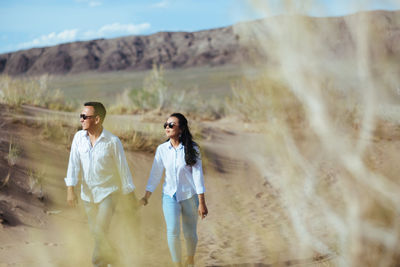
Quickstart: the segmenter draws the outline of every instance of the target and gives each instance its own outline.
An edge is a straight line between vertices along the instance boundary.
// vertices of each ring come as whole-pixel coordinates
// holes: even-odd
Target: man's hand
[[[77,197],[74,191],[74,187],[72,186],[68,186],[67,191],[67,202],[70,207],[75,208],[77,204]]]
[[[133,192],[129,194],[129,198],[131,203],[132,203],[133,208],[137,209],[138,208],[141,206],[141,202],[137,199],[135,192]]]

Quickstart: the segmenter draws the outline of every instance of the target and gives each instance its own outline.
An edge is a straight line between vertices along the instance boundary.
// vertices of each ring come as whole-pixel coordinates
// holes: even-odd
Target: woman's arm
[[[208,211],[205,200],[205,196],[203,192],[202,194],[198,194],[199,204],[198,213],[201,219],[203,219],[208,215]]]
[[[161,157],[160,152],[158,147],[155,154],[155,156],[150,174],[146,188],[145,196],[140,200],[140,204],[143,205],[147,205],[149,199],[152,193],[158,185],[162,177],[163,172],[164,170],[164,166]]]

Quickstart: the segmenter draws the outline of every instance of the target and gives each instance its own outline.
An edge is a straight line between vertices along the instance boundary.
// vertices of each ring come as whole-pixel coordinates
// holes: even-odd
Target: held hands
[[[152,193],[153,192],[147,191],[146,190],[144,197],[139,201],[140,205],[146,206],[148,204],[148,200],[150,197]]]
[[[131,198],[131,203],[133,203],[133,207],[136,209],[142,206],[141,201],[142,200],[139,200],[136,196],[135,192],[133,192],[130,194]]]
[[[148,199],[145,197],[143,197],[143,198],[139,200],[139,205],[142,206],[142,205],[145,206],[148,204]]]

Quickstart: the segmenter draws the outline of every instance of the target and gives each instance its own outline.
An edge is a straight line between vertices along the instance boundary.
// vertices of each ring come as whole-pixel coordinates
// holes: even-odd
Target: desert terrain
[[[104,101],[108,112],[104,127],[121,138],[139,197],[143,196],[156,146],[165,141],[162,125],[171,112],[180,111],[188,117],[194,138],[201,146],[209,215],[198,224],[199,241],[195,260],[197,266],[399,266],[400,258],[400,209],[399,152],[400,146],[399,31],[399,12],[374,11],[336,18],[310,18],[302,16],[279,17],[225,29],[197,33],[185,39],[185,33],[76,43],[0,55],[0,66],[3,74],[0,78],[0,266],[90,266],[90,257],[93,245],[81,202],[76,209],[67,208],[65,180],[72,135],[79,129],[79,114],[83,102],[93,100]],[[136,209],[122,196],[111,224],[110,234],[124,266],[171,266],[161,206],[161,184],[154,193],[147,206]],[[178,45],[170,59],[159,56],[169,49],[155,50],[137,43],[144,38],[156,47],[162,46],[164,40],[169,46],[182,37],[184,48],[193,36],[200,39],[180,55]],[[148,51],[142,57],[149,59],[134,65],[136,52],[125,56],[125,60],[111,56],[131,47],[118,45],[128,40]],[[239,35],[240,45],[260,56],[258,61],[241,64],[239,42],[234,33]],[[194,51],[196,57],[174,66],[174,60]],[[96,50],[104,53],[104,59],[94,60],[92,47],[110,47]],[[83,53],[71,54],[74,46],[89,52],[92,57],[78,57]],[[213,43],[220,33],[235,44]],[[53,72],[41,67],[58,65]],[[205,41],[211,44],[206,50],[201,50]],[[72,66],[68,58],[77,58]],[[148,64],[154,57],[161,60]],[[90,70],[90,62],[98,64]],[[115,63],[127,63],[120,68]],[[226,45],[230,53],[223,53]],[[107,55],[113,60],[108,65]]]
[[[11,170],[10,180],[1,188],[2,220],[0,257],[4,266],[90,266],[90,253],[93,245],[81,204],[77,209],[67,208],[64,178],[69,156],[68,147],[56,141],[43,137],[42,129],[36,121],[42,119],[47,111],[26,106],[17,115],[2,104],[1,134],[2,152],[2,178],[7,175],[7,169]],[[277,230],[280,224],[285,222],[275,210],[279,208],[275,197],[277,193],[272,190],[266,180],[257,170],[249,157],[256,150],[244,140],[263,139],[256,129],[242,130],[228,122],[199,122],[203,137],[201,143],[204,153],[204,164],[207,192],[207,201],[210,213],[207,219],[199,222],[199,243],[196,258],[198,266],[254,266],[268,266],[272,264],[318,264],[324,257],[312,259],[314,255],[298,259],[285,254],[285,243]],[[165,229],[161,206],[161,185],[151,199],[150,205],[137,210],[124,206],[122,199],[111,225],[112,238],[120,250],[122,261],[128,266],[168,266],[169,258]],[[139,196],[143,195],[153,157],[152,152],[141,152],[129,151],[127,157],[137,188],[135,193]],[[41,183],[43,194],[40,194],[37,188],[29,189],[29,169],[41,173],[42,179]],[[14,144],[18,144],[19,154],[14,166],[8,167],[7,159],[11,136]],[[61,120],[66,116],[72,121],[78,115],[52,112],[52,116]],[[145,123],[134,117],[123,122],[135,125]],[[118,123],[118,119],[111,116],[106,119]],[[162,123],[154,122],[158,127]]]

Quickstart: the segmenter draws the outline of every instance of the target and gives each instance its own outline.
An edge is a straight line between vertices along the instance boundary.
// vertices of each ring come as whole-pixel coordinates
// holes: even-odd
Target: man
[[[102,125],[106,115],[106,111],[102,103],[96,102],[86,102],[79,118],[83,129],[76,133],[72,142],[67,174],[65,180],[67,187],[67,202],[71,207],[75,207],[77,203],[77,198],[74,189],[78,182],[78,174],[82,172],[81,195],[88,218],[89,226],[95,240],[95,245],[92,258],[92,262],[94,266],[105,266],[115,260],[115,252],[107,238],[107,231],[116,205],[117,195],[121,189],[123,194],[128,194],[132,199],[133,205],[137,207],[138,203],[134,191],[135,187],[133,183],[132,178],[123,149],[120,139],[104,129]]]

